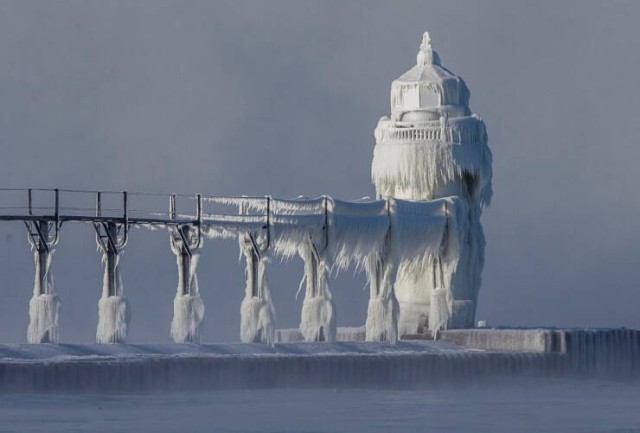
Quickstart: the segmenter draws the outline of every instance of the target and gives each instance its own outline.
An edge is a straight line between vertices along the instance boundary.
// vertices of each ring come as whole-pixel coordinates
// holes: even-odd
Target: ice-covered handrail
[[[392,307],[394,271],[399,261],[422,267],[436,256],[453,248],[444,242],[451,237],[445,236],[445,222],[448,217],[444,201],[422,202],[364,199],[349,201],[328,197],[285,199],[269,197],[219,197],[191,195],[65,190],[5,190],[0,192],[27,196],[26,212],[4,216],[6,220],[23,220],[34,227],[58,227],[63,221],[88,222],[94,225],[105,268],[103,294],[100,304],[100,324],[97,334],[98,342],[117,342],[126,340],[129,312],[120,276],[119,262],[132,228],[164,226],[169,228],[182,277],[178,287],[176,315],[179,319],[171,334],[179,341],[197,341],[203,308],[193,308],[185,301],[197,298],[198,292],[195,270],[201,235],[216,239],[238,239],[247,265],[246,295],[242,305],[243,325],[243,341],[273,342],[275,314],[266,278],[266,267],[270,257],[286,260],[298,255],[304,260],[306,287],[301,326],[306,339],[332,341],[335,337],[335,311],[328,281],[331,270],[366,269],[375,299],[374,303],[389,312]],[[395,341],[394,314],[389,313],[376,337]],[[190,238],[188,248],[177,245],[186,241],[178,236],[187,232]],[[78,201],[87,198],[94,201],[94,207],[85,206]],[[14,211],[21,206],[4,206]]]
[[[385,200],[361,200],[345,201],[326,196],[311,198],[284,199],[269,197],[247,197],[201,196],[200,207],[198,211],[198,195],[59,189],[31,189],[1,188],[0,199],[7,205],[0,208],[0,220],[85,222],[98,223],[115,222],[130,227],[159,226],[174,226],[199,223],[204,234],[211,238],[234,239],[244,233],[267,231],[273,242],[271,252],[285,259],[297,254],[297,247],[310,236],[319,244],[324,242],[329,249],[327,255],[336,269],[343,269],[353,265],[362,266],[368,254],[379,249],[390,224],[390,220],[385,211],[386,204]],[[431,224],[428,215],[417,214],[402,205],[402,213],[407,213],[404,225]],[[414,207],[429,213],[434,206],[417,201]],[[93,207],[70,204],[92,202]],[[246,209],[246,214],[238,215],[239,206]],[[146,204],[147,199],[157,200],[152,203]],[[45,195],[36,200],[37,193]],[[176,199],[181,202],[179,206],[174,203]],[[166,206],[167,202],[173,203],[170,208]],[[27,204],[19,207],[20,202]]]

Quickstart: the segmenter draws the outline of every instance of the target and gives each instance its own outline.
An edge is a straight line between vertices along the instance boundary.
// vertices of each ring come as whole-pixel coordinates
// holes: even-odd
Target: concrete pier
[[[0,345],[0,392],[8,393],[41,392],[85,392],[92,393],[170,391],[213,389],[291,387],[336,388],[421,388],[447,385],[501,377],[534,376],[538,377],[615,378],[633,379],[640,377],[640,330],[613,329],[609,330],[469,330],[467,335],[445,331],[441,335],[469,343],[469,348],[447,341],[402,341],[395,345],[361,342],[260,344],[225,344],[189,345],[175,344],[138,345]],[[518,334],[531,343],[527,350],[513,350]],[[500,339],[504,342],[503,350],[496,350]],[[482,345],[493,345],[494,349],[481,349]]]

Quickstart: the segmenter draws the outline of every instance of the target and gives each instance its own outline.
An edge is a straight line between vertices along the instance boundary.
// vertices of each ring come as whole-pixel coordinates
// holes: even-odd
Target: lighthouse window
[[[427,108],[436,107],[440,105],[439,97],[432,90],[425,86],[421,86],[419,93],[419,99],[420,99],[419,103],[421,108]]]
[[[407,109],[416,109],[420,107],[419,87],[413,86],[406,89],[403,93],[403,107]]]

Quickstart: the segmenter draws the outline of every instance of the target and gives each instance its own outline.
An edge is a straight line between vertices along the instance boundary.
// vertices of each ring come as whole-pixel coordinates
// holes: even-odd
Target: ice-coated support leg
[[[266,278],[266,266],[267,258],[263,255],[259,246],[257,236],[252,233],[240,237],[240,247],[245,258],[246,268],[246,277],[245,296],[241,305],[241,323],[240,338],[243,343],[262,343],[273,344],[275,337],[275,313]]]
[[[399,308],[393,287],[396,269],[392,262],[388,262],[383,258],[372,257],[367,260],[365,266],[370,288],[370,298],[368,306],[366,324],[366,341],[396,343],[398,338],[398,322]]]
[[[35,268],[35,276],[33,294],[29,304],[29,312],[30,320],[27,333],[27,339],[29,343],[58,343],[59,339],[58,321],[60,301],[55,291],[51,270],[52,257],[59,238],[59,231],[61,224],[57,221],[36,220],[25,222],[28,230],[28,238],[34,254]]]
[[[205,308],[199,293],[199,289],[196,271],[199,260],[199,251],[202,247],[203,241],[199,226],[182,225],[170,228],[170,240],[171,248],[176,257],[178,268],[178,284],[174,304],[174,314],[171,326],[171,337],[175,343],[200,343]]]
[[[335,309],[328,283],[328,267],[311,239],[306,244],[300,247],[299,253],[304,262],[304,280],[306,280],[306,287],[301,314],[301,320],[299,328],[306,341],[325,341],[330,342],[335,341],[337,330]]]
[[[125,223],[119,223],[110,221],[95,223],[96,241],[99,249],[102,253],[102,263],[104,268],[102,294],[99,304],[99,315],[96,339],[97,343],[122,343],[126,342],[130,317],[128,302],[124,294],[120,271],[120,260],[128,239],[128,224],[125,217]]]

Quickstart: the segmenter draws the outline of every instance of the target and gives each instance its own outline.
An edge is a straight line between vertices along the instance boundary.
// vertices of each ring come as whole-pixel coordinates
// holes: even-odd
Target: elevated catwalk
[[[141,227],[167,230],[178,267],[178,279],[170,335],[175,343],[199,343],[205,311],[199,288],[197,269],[205,238],[234,240],[245,262],[245,294],[240,307],[240,340],[246,343],[273,343],[276,326],[276,315],[268,283],[269,263],[299,256],[303,262],[304,298],[301,313],[300,329],[307,341],[336,341],[336,313],[330,287],[330,276],[349,268],[366,272],[369,290],[366,325],[367,341],[396,342],[399,330],[406,334],[407,326],[398,326],[399,308],[393,290],[397,267],[437,266],[441,268],[439,283],[445,280],[445,267],[439,256],[459,250],[464,242],[460,230],[468,220],[466,204],[455,197],[432,200],[373,199],[366,197],[351,202],[326,196],[311,198],[280,199],[272,197],[217,197],[213,196],[45,189],[0,189],[0,221],[25,223],[34,257],[35,271],[33,295],[29,304],[30,321],[27,334],[29,343],[57,343],[61,341],[58,325],[61,301],[53,283],[52,270],[53,256],[60,239],[63,224],[89,223],[93,226],[103,268],[102,291],[98,306],[98,323],[96,338],[97,343],[126,343],[132,308],[127,300],[121,266],[130,231]],[[433,313],[443,319],[433,322],[433,329],[470,327],[473,323],[470,300],[462,300],[460,305],[448,291],[439,303],[433,303]],[[465,323],[453,320],[454,311],[464,311]],[[419,317],[427,317],[423,308]]]
[[[327,387],[331,388],[360,387],[428,387],[500,376],[555,376],[566,375],[580,377],[637,377],[640,372],[640,330],[615,329],[611,330],[459,330],[441,332],[441,340],[402,341],[394,344],[359,342],[311,343],[279,343],[272,346],[261,344],[195,344],[29,345],[0,345],[0,389],[4,392],[87,392],[91,393],[169,391],[213,389],[284,387]]]

